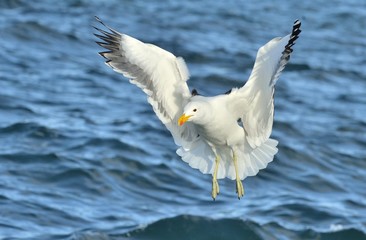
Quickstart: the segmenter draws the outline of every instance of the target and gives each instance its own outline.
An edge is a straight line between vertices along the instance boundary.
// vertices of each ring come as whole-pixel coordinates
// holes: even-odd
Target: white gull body
[[[292,33],[284,37],[274,38],[259,49],[251,75],[243,87],[232,89],[229,93],[211,97],[205,97],[189,91],[187,83],[189,72],[183,59],[154,45],[142,42],[125,34],[120,33],[105,25],[98,18],[96,19],[110,31],[106,31],[96,28],[101,34],[94,34],[104,42],[96,42],[109,51],[99,52],[106,60],[106,64],[116,71],[122,74],[146,93],[148,101],[158,117],[171,133],[175,142],[179,147],[177,154],[193,168],[199,169],[203,173],[212,175],[212,198],[216,198],[219,191],[218,179],[227,177],[236,181],[236,190],[239,198],[245,195],[241,180],[247,177],[256,175],[260,169],[264,169],[277,153],[277,141],[269,138],[272,131],[274,108],[273,98],[275,84],[288,61],[294,44],[300,33],[301,22],[296,20],[293,26]]]

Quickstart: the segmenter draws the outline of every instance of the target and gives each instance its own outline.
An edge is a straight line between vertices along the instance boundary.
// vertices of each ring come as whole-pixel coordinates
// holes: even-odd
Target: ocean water
[[[58,239],[81,240],[94,239],[292,239],[366,239],[366,2],[357,0],[309,1],[156,1],[78,0],[54,1],[0,0],[0,239]],[[220,180],[221,192],[216,201],[211,200],[211,177],[191,168],[175,154],[176,147],[169,133],[159,121],[147,103],[143,93],[121,76],[104,65],[103,60],[97,53],[102,50],[95,42],[93,26],[98,24],[93,18],[98,15],[104,22],[118,30],[159,46],[185,58],[192,76],[188,84],[205,95],[215,95],[244,84],[250,73],[258,48],[274,37],[288,34],[295,19],[301,19],[303,32],[295,47],[291,60],[277,84],[275,99],[275,120],[272,137],[279,140],[279,152],[272,163],[255,177],[244,179],[246,194],[241,200],[237,200],[234,181]]]

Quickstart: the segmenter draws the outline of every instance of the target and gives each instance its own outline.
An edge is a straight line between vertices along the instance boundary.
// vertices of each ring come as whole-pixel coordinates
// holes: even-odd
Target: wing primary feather
[[[299,34],[301,33],[301,22],[297,19],[294,23],[291,35],[290,36],[288,43],[286,45],[279,62],[275,72],[274,73],[269,84],[270,87],[274,87],[275,84],[290,58],[290,56],[293,51],[292,47],[295,45],[295,41],[299,38]]]
[[[106,36],[107,38],[108,36],[108,41],[111,39],[113,39],[117,36],[115,35],[120,35],[116,32],[113,33],[113,34],[104,30],[101,29],[97,27],[93,26],[94,30],[95,29]],[[97,36],[98,37],[101,35]]]
[[[108,54],[113,53],[110,51],[106,51],[102,52],[97,53],[104,58],[107,59],[108,59],[105,55]],[[109,61],[111,60],[107,60]]]
[[[114,37],[115,38],[108,37],[104,35],[94,34],[95,36],[102,40],[106,42],[111,42],[118,43],[118,38]]]
[[[102,42],[97,42],[99,41],[95,42],[100,46],[106,49],[113,51],[117,51],[119,50],[119,46],[115,44],[113,44]]]
[[[114,34],[119,35],[120,33],[110,27],[103,23],[101,19],[99,17],[95,16],[95,18],[97,21],[108,29]],[[106,31],[101,30],[104,32]],[[97,30],[99,31],[98,28]]]
[[[295,42],[298,38],[301,31],[300,26],[301,28],[301,22],[298,20],[297,19],[294,23],[291,35],[287,45],[285,47],[284,53],[286,53],[290,54],[293,50],[291,47],[295,45]]]

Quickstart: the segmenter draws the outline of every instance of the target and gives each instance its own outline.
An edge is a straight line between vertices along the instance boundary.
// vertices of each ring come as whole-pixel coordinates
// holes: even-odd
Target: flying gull
[[[242,88],[234,88],[225,94],[209,97],[199,95],[196,90],[190,92],[187,83],[189,72],[183,58],[177,56],[152,44],[142,42],[130,36],[120,33],[104,24],[97,16],[96,19],[107,29],[105,30],[95,27],[99,34],[94,34],[103,41],[97,43],[108,51],[98,53],[106,59],[105,63],[115,71],[121,74],[144,91],[148,100],[157,116],[171,133],[178,148],[177,154],[193,168],[198,169],[205,174],[212,174],[212,198],[215,199],[219,193],[219,187],[218,180],[226,177],[236,181],[236,190],[239,200],[244,194],[242,180],[249,176],[255,176],[259,170],[264,169],[278,151],[277,147],[278,141],[270,138],[272,130],[274,109],[274,86],[291,55],[293,46],[300,33],[301,22],[297,20],[293,23],[292,33],[284,37],[278,37],[273,39],[259,49],[253,69],[249,78]]]

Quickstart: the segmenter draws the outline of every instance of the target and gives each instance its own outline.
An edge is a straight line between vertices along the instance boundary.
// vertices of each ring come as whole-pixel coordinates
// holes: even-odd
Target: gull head
[[[178,125],[181,126],[187,122],[192,122],[197,124],[201,124],[205,123],[205,120],[207,116],[208,110],[209,112],[209,107],[207,102],[199,101],[189,102],[185,107],[183,113],[178,120]]]

